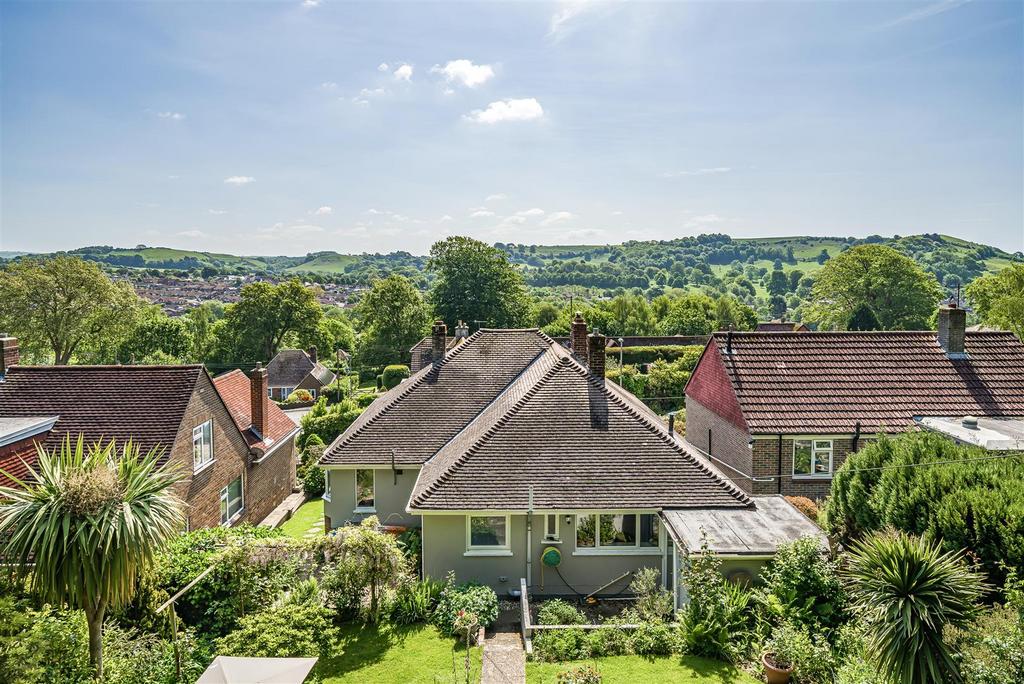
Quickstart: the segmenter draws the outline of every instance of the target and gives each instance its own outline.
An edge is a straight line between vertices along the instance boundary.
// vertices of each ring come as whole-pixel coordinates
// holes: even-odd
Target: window
[[[660,522],[656,514],[616,513],[617,514],[577,515],[576,538],[577,549],[598,549],[619,550],[660,548]]]
[[[228,525],[236,519],[241,513],[243,509],[243,491],[242,478],[240,477],[230,483],[228,486],[221,490],[220,499],[221,525]]]
[[[793,450],[793,475],[798,476],[803,476],[807,477],[822,476],[826,477],[832,475],[833,445],[832,440],[795,440]]]
[[[467,523],[468,549],[500,550],[509,548],[508,537],[509,517],[505,515],[472,515],[467,517]]]
[[[194,428],[192,437],[193,445],[194,471],[198,471],[214,461],[213,451],[212,420],[204,423]]]
[[[322,498],[326,501],[331,502],[331,477],[330,479],[331,471],[329,470],[325,470],[324,475],[325,479],[325,483],[324,492]]]
[[[371,511],[375,510],[374,492],[374,471],[371,469],[356,469],[356,511]]]
[[[546,514],[544,517],[544,533],[543,540],[546,542],[560,542],[558,514]]]
[[[289,387],[281,387],[280,390],[280,398],[282,401],[287,399],[295,388]]]
[[[310,388],[309,391],[313,399],[317,399],[317,392],[316,388]]]

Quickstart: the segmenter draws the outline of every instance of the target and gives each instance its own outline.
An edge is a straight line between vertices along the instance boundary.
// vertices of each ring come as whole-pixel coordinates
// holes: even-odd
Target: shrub
[[[433,579],[427,578],[421,581],[407,581],[400,584],[389,610],[390,620],[393,624],[404,625],[425,622],[429,619],[440,598],[443,585]]]
[[[630,635],[626,630],[614,628],[591,630],[589,636],[589,645],[591,653],[603,656],[626,655],[632,653]]]
[[[634,364],[653,363],[659,360],[668,362],[682,360],[681,366],[683,370],[692,371],[695,367],[703,350],[703,345],[681,345],[679,346],[644,346],[626,347],[622,349],[622,358],[623,364]],[[609,358],[617,362],[619,358],[619,348],[611,348],[607,353]]]
[[[630,636],[630,646],[633,653],[646,656],[668,655],[680,649],[680,642],[676,629],[662,623],[642,622],[637,628],[633,630]]]
[[[941,681],[960,681],[959,671],[943,639],[943,626],[963,628],[978,614],[977,602],[985,589],[982,580],[963,563],[963,553],[942,553],[938,545],[900,532],[887,532],[874,535],[853,545],[848,570],[854,607],[864,615],[870,647],[880,671],[895,680],[908,684]]]
[[[314,434],[309,437],[300,455],[300,461],[296,471],[296,476],[302,483],[303,489],[307,497],[314,498],[323,495],[325,484],[325,474],[318,464],[326,448],[319,436]]]
[[[629,591],[635,595],[636,599],[634,610],[641,621],[664,621],[670,618],[673,612],[673,598],[672,593],[661,586],[660,579],[660,571],[654,568],[645,568],[636,572],[629,586]]]
[[[47,605],[35,611],[29,602],[9,596],[0,596],[0,681],[13,683],[42,682],[65,682],[72,684],[92,682],[92,673],[88,651],[88,632],[83,611],[56,610]]]
[[[303,389],[296,389],[286,398],[286,403],[304,403],[313,401],[313,395],[309,390]]]
[[[380,605],[385,592],[396,589],[406,577],[406,567],[405,560],[394,536],[378,530],[378,518],[369,515],[360,525],[343,528],[335,534],[339,537],[339,556],[335,561],[334,569],[324,577],[324,588],[339,617],[345,617],[361,612],[371,621],[375,621],[381,616]]]
[[[378,398],[378,395],[374,393],[365,393],[355,396],[355,404],[360,408],[366,408]]]
[[[537,615],[537,623],[543,625],[578,625],[587,623],[586,617],[577,607],[562,599],[551,599],[539,604]]]
[[[317,498],[323,495],[325,490],[325,470],[313,464],[305,470],[302,477],[302,484],[305,495],[309,498]]]
[[[392,389],[402,382],[406,378],[410,377],[410,370],[408,366],[404,365],[387,365],[384,369],[381,375],[381,379],[384,389]]]
[[[410,527],[398,535],[397,540],[399,546],[405,556],[408,565],[411,570],[418,575],[421,571],[422,565],[422,531],[420,527]]]
[[[689,555],[683,569],[682,584],[686,587],[690,601],[681,613],[681,622],[683,626],[682,649],[691,654],[723,660],[736,661],[749,650],[752,637],[749,624],[751,611],[746,610],[750,595],[745,590],[730,584],[722,577],[720,570],[721,562],[708,546],[704,536],[700,553]]]
[[[835,665],[830,647],[826,641],[819,636],[812,640],[806,626],[790,623],[786,623],[774,629],[772,636],[766,644],[766,649],[774,663],[780,667],[794,667],[793,680],[796,684],[832,684]]]
[[[799,496],[785,496],[786,500],[809,519],[817,523],[819,516],[819,509],[816,503],[807,497]]]
[[[586,631],[578,628],[571,628],[562,630],[539,630],[535,632],[533,641],[535,657],[539,660],[554,662],[577,660],[591,657],[592,642],[588,637]]]
[[[600,684],[602,680],[601,674],[594,665],[584,664],[565,668],[558,673],[556,680],[557,684]]]
[[[161,639],[157,635],[123,628],[115,624],[108,624],[104,631],[104,684],[176,684],[180,681],[194,681],[200,677],[212,658],[207,646],[198,641],[193,630],[179,630],[176,643]],[[175,656],[175,647],[180,655],[181,679],[178,678]]]
[[[239,624],[239,628],[218,640],[216,646],[217,653],[223,655],[254,657],[327,657],[338,637],[337,629],[331,624],[329,610],[319,605],[306,603],[286,605],[244,617]]]
[[[363,407],[348,399],[328,406],[326,397],[321,396],[313,405],[309,412],[302,417],[300,421],[301,431],[297,441],[300,450],[305,448],[308,441],[312,435],[316,435],[325,444],[329,444],[346,429],[361,413]]]
[[[481,626],[486,627],[493,623],[498,614],[498,603],[497,596],[491,588],[474,583],[454,584],[454,573],[449,573],[434,613],[434,622],[444,634],[456,634],[455,625],[459,611],[473,612],[477,617]]]
[[[775,625],[789,620],[810,628],[816,633],[821,629],[834,630],[846,620],[846,599],[843,584],[838,573],[837,563],[823,553],[818,540],[810,536],[791,543],[780,545],[773,559],[763,570],[761,576],[764,585],[759,592],[771,621]]]

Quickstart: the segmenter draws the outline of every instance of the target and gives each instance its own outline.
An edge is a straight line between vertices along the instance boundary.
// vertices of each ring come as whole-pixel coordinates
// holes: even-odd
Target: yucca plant
[[[980,576],[969,568],[962,552],[942,552],[938,544],[901,532],[890,530],[874,534],[853,545],[847,572],[847,579],[853,603],[865,620],[870,651],[874,653],[880,674],[900,684],[914,684],[930,682],[963,682],[943,638],[944,625],[962,627],[971,622],[979,610],[978,602],[987,588]]]
[[[184,526],[183,503],[171,490],[180,477],[168,469],[159,469],[156,449],[142,456],[137,446],[128,441],[118,454],[115,443],[85,445],[81,436],[73,443],[69,436],[51,454],[39,447],[37,463],[24,482],[14,479],[18,488],[0,487],[0,539],[4,539],[4,557],[15,565],[19,577],[29,577],[31,589],[47,602],[83,609],[88,622],[90,659],[97,679],[102,678],[102,626],[106,610],[123,607],[133,597],[140,572],[152,563],[155,555]]]

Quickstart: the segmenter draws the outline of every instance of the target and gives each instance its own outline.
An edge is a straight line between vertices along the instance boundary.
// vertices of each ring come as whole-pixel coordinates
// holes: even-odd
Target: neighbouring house
[[[435,350],[432,336],[426,336],[410,348],[410,373],[414,374],[423,368],[431,364],[434,357],[439,358],[469,336],[469,327],[460,320],[455,330],[455,337],[446,337],[444,350]]]
[[[677,588],[676,578],[686,553],[700,547],[692,532],[719,522],[708,542],[722,555],[727,573],[751,577],[780,544],[810,533],[824,542],[822,532],[781,497],[754,498],[733,485],[708,460],[688,450],[641,401],[605,378],[605,337],[588,333],[581,316],[573,325],[572,352],[535,329],[481,329],[377,400],[326,450],[319,464],[326,469],[325,524],[330,529],[376,514],[382,524],[422,527],[422,572],[438,579],[453,570],[459,580],[475,580],[504,593],[517,591],[523,578],[533,594],[621,593],[634,571],[650,566],[660,570],[666,586]],[[447,327],[439,320],[432,329],[432,349],[447,349]],[[541,563],[541,554],[553,548],[561,558],[557,568]],[[754,531],[740,540],[731,529]]]
[[[267,366],[270,398],[279,401],[285,401],[291,393],[298,389],[308,390],[314,398],[318,397],[323,388],[334,382],[336,375],[319,361],[316,347],[311,347],[307,350],[293,349],[285,349],[278,352]]]
[[[248,378],[238,370],[213,380],[201,365],[155,366],[21,366],[16,363],[6,366],[0,388],[0,453],[0,468],[22,477],[35,458],[37,444],[48,450],[57,449],[65,438],[77,439],[81,433],[87,442],[115,440],[119,446],[131,440],[143,451],[161,450],[161,467],[174,468],[184,476],[176,490],[186,503],[189,528],[259,522],[291,493],[295,478],[294,441],[297,428],[267,396],[266,370],[259,368]]]
[[[686,442],[707,456],[749,494],[779,494],[823,498],[829,491],[833,474],[849,455],[877,433],[898,433],[918,428],[923,417],[943,417],[958,420],[964,417],[1017,418],[1024,416],[1024,344],[1010,332],[967,332],[965,310],[944,305],[938,312],[938,331],[716,333],[706,347],[686,387]]]
[[[755,332],[809,332],[810,328],[806,325],[800,322],[788,321],[784,319],[774,319],[776,320],[758,322]]]

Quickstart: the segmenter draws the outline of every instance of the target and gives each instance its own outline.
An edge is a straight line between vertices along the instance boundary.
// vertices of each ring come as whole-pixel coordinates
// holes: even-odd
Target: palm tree
[[[880,672],[899,684],[915,684],[929,682],[962,682],[962,678],[942,638],[944,625],[962,627],[971,622],[978,612],[978,602],[987,588],[980,577],[966,565],[963,551],[942,553],[939,544],[901,532],[891,530],[874,534],[853,545],[847,576],[854,605],[864,615],[868,630],[868,639]]]
[[[30,585],[45,601],[82,608],[88,621],[90,659],[97,679],[102,678],[102,626],[106,610],[122,607],[132,598],[140,572],[153,562],[154,556],[184,525],[183,504],[171,489],[180,476],[159,467],[157,450],[141,456],[138,447],[129,441],[118,456],[114,442],[85,446],[82,436],[73,444],[69,436],[51,454],[39,447],[37,464],[24,482],[15,480],[18,488],[0,487],[0,539],[7,537],[3,554],[15,564],[21,577],[30,577]]]

